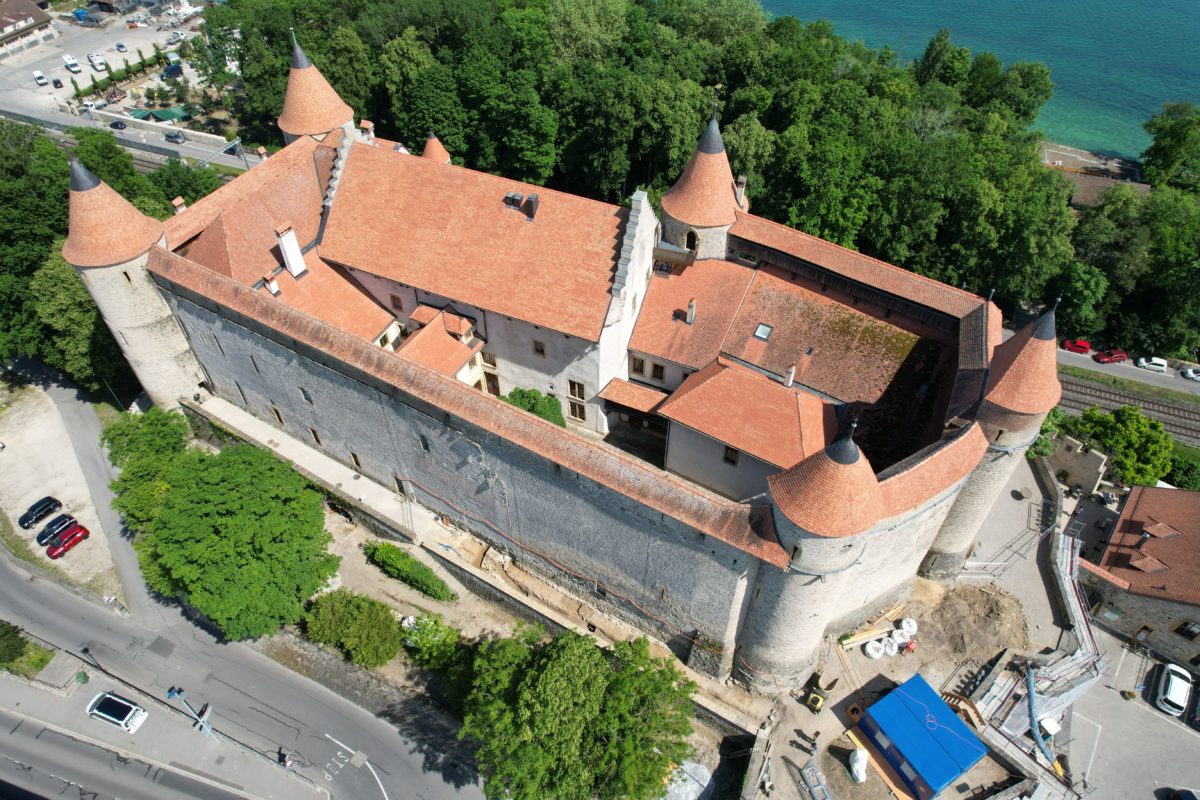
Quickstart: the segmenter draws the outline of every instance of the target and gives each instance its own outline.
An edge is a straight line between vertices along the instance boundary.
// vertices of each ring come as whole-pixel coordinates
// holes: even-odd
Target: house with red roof
[[[805,679],[825,635],[851,626],[908,592],[914,576],[951,577],[959,572],[985,516],[1058,398],[1053,308],[1003,343],[998,308],[985,299],[751,214],[744,180],[733,176],[715,111],[682,173],[656,210],[643,191],[618,206],[474,170],[455,160],[432,132],[419,149],[384,139],[349,109],[296,43],[278,123],[288,146],[164,222],[147,218],[75,160],[71,167],[69,236],[63,248],[153,402],[205,415],[233,406],[391,490],[554,581],[582,607],[601,609],[660,639],[693,668],[767,688],[792,685]],[[561,403],[565,430],[498,399],[518,388],[535,389]]]

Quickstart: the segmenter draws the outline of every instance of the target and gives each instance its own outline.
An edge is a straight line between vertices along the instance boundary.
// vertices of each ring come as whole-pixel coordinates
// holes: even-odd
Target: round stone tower
[[[62,250],[63,258],[76,269],[123,353],[153,403],[168,408],[176,406],[180,397],[192,395],[203,376],[171,311],[145,268],[152,246],[166,243],[162,222],[147,217],[72,157],[69,202],[69,234]]]
[[[865,535],[885,515],[880,487],[873,469],[849,434],[788,470],[767,478],[777,535],[792,560],[786,572],[763,566],[759,574],[759,583],[739,642],[741,647],[735,663],[742,678],[752,685],[775,689],[800,683],[807,675],[819,651],[826,627],[839,612],[840,600],[855,577],[854,567],[862,560],[867,544]]]
[[[958,573],[969,556],[984,519],[1001,494],[1026,451],[1038,436],[1045,416],[1060,400],[1061,388],[1057,374],[1055,317],[1053,308],[996,348],[990,366],[985,394],[976,417],[988,440],[988,449],[955,501],[921,566],[920,575],[930,578],[946,578]]]
[[[700,139],[696,149],[678,180],[662,198],[663,220],[663,240],[695,252],[698,259],[724,259],[727,254],[727,233],[736,220],[736,210],[745,210],[745,200],[734,181],[715,112]]]
[[[353,111],[340,97],[307,56],[296,41],[293,34],[293,54],[282,112],[277,121],[287,143],[306,135],[321,139],[334,130],[353,123]]]

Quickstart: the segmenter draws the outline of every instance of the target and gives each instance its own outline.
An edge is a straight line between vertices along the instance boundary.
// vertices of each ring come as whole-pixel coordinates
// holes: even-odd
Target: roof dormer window
[[[761,322],[756,328],[753,334],[754,337],[763,341],[767,341],[773,329],[771,326]]]

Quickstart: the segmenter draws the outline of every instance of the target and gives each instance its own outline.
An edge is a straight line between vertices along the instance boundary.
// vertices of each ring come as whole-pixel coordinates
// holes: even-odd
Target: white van
[[[73,55],[67,54],[62,57],[67,70],[77,74],[83,70]]]
[[[87,58],[92,67],[97,71],[106,71],[108,67],[104,58],[101,54],[93,53],[87,55]]]
[[[1137,367],[1160,373],[1166,373],[1168,369],[1168,364],[1164,359],[1156,357],[1148,357],[1144,358],[1140,358],[1135,362]]]
[[[38,86],[45,86],[49,82],[43,72],[37,70],[33,70],[33,75],[35,82]]]

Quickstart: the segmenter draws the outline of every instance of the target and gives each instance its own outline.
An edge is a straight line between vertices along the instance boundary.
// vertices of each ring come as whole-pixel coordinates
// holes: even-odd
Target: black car
[[[73,516],[65,514],[60,514],[52,519],[38,534],[36,538],[38,545],[43,546],[48,545],[59,534],[76,524],[76,520]]]
[[[52,86],[55,88],[63,88],[63,83],[61,79],[57,78],[52,78]]]
[[[1193,791],[1186,789],[1180,790],[1173,790],[1167,800],[1197,800],[1197,796]]]
[[[172,131],[165,134],[166,141],[177,144],[181,144],[187,141],[186,136],[180,131]]]
[[[117,120],[110,123],[109,128],[116,130],[124,130],[128,127],[123,121]]]
[[[29,529],[53,512],[61,508],[62,504],[59,500],[53,497],[47,496],[34,503],[19,519],[19,526],[24,529]]]

